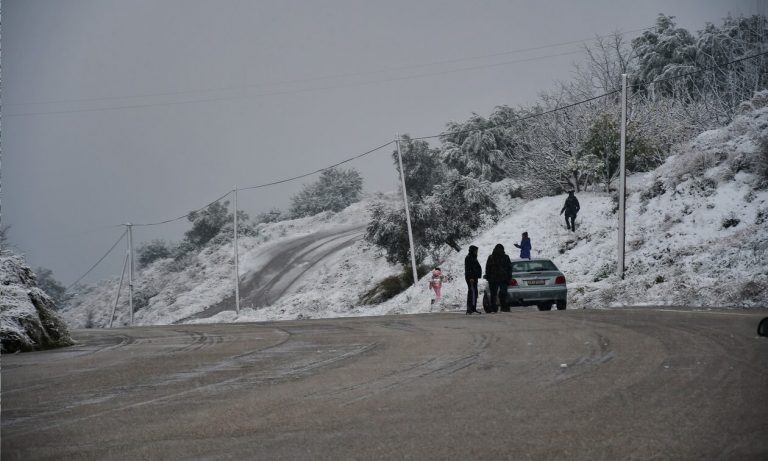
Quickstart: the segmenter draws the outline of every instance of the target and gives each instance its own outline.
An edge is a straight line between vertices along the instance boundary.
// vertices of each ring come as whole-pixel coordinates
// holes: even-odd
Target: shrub
[[[360,304],[376,304],[384,302],[394,297],[413,285],[413,276],[411,266],[404,266],[402,273],[390,276],[384,279],[371,289],[360,297]],[[427,266],[421,265],[417,267],[417,274],[419,278],[428,273],[429,269]]]
[[[766,222],[768,217],[768,209],[763,208],[758,210],[756,215],[755,222],[756,225],[760,225]]]
[[[70,297],[67,293],[65,287],[53,277],[53,273],[51,270],[40,267],[36,269],[37,286],[47,294],[49,295],[54,302],[57,309],[60,309],[68,301]]]
[[[519,187],[510,187],[508,193],[509,193],[509,197],[513,199],[518,198],[524,198],[524,191],[522,187],[518,186]]]
[[[728,228],[737,226],[740,222],[740,218],[739,220],[733,213],[727,217],[722,220],[722,225],[723,229],[728,229]]]
[[[274,208],[268,211],[260,213],[255,216],[254,220],[256,224],[263,223],[269,223],[278,222],[284,219],[283,213],[280,209]]]
[[[171,257],[173,249],[169,243],[161,239],[156,239],[141,244],[137,249],[139,267],[142,268],[147,266],[157,260]]]
[[[660,178],[655,178],[654,182],[650,188],[642,192],[640,196],[641,201],[647,202],[651,199],[664,194],[666,190],[664,183],[662,182]]]
[[[225,224],[233,218],[228,212],[229,201],[224,202],[216,202],[201,210],[192,212],[188,215],[188,219],[192,224],[192,228],[185,233],[185,239],[195,247],[200,248],[217,235]]]
[[[609,277],[613,273],[614,269],[613,265],[607,264],[603,264],[599,269],[593,278],[593,282],[598,282]]]
[[[351,204],[359,201],[362,190],[363,181],[360,173],[353,169],[344,171],[331,168],[322,172],[317,182],[304,187],[302,191],[293,197],[289,215],[296,218],[315,215],[324,211],[339,212]]]

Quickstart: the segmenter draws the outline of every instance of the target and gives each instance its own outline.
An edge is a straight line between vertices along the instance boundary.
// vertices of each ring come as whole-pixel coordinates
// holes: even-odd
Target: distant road
[[[79,346],[50,351],[2,356],[2,460],[61,460],[358,459],[470,460],[479,459],[768,459],[768,339],[756,335],[757,323],[768,313],[663,311],[643,309],[538,312],[520,308],[511,313],[476,316],[449,313],[245,324],[189,325],[74,331]]]
[[[287,241],[264,256],[270,259],[260,270],[245,274],[241,278],[240,293],[241,307],[261,307],[270,305],[294,288],[307,272],[328,257],[352,245],[363,236],[365,226],[354,226],[319,232]],[[177,325],[188,320],[209,318],[226,310],[236,310],[234,293],[221,302],[198,313],[175,322]]]

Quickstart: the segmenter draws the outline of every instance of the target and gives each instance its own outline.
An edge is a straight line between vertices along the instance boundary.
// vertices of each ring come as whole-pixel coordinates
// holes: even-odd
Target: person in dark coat
[[[528,236],[528,232],[522,232],[522,238],[520,244],[514,244],[514,246],[520,249],[520,259],[531,259],[531,253],[530,255],[531,247],[531,242]]]
[[[490,312],[496,312],[500,309],[505,312],[509,312],[509,308],[506,303],[507,293],[507,288],[512,272],[512,267],[510,257],[505,253],[503,245],[497,243],[492,253],[488,258],[486,264],[485,272],[489,287],[491,297],[490,304]]]
[[[575,196],[573,191],[569,191],[564,205],[561,210],[560,214],[565,213],[566,226],[570,231],[575,231],[575,221],[577,214],[580,209],[579,201]]]
[[[482,268],[477,258],[478,247],[471,245],[467,255],[465,258],[465,279],[468,285],[467,304],[466,314],[469,315],[482,313],[477,310],[478,282],[482,275]]]

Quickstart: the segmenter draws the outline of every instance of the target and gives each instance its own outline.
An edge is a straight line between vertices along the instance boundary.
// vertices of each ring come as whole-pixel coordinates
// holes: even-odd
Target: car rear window
[[[515,262],[512,264],[512,268],[513,272],[527,272],[550,271],[554,271],[558,270],[554,263],[548,260],[536,260],[532,261],[525,261]]]

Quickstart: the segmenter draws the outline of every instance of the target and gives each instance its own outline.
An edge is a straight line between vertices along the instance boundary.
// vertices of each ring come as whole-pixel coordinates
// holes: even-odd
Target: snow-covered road
[[[270,305],[283,296],[290,293],[315,266],[330,256],[350,246],[363,236],[364,226],[348,226],[318,232],[282,242],[261,257],[269,260],[258,270],[241,276],[240,294],[242,306],[256,308]],[[180,324],[186,321],[209,318],[226,310],[235,310],[235,294],[198,313],[175,322]]]

